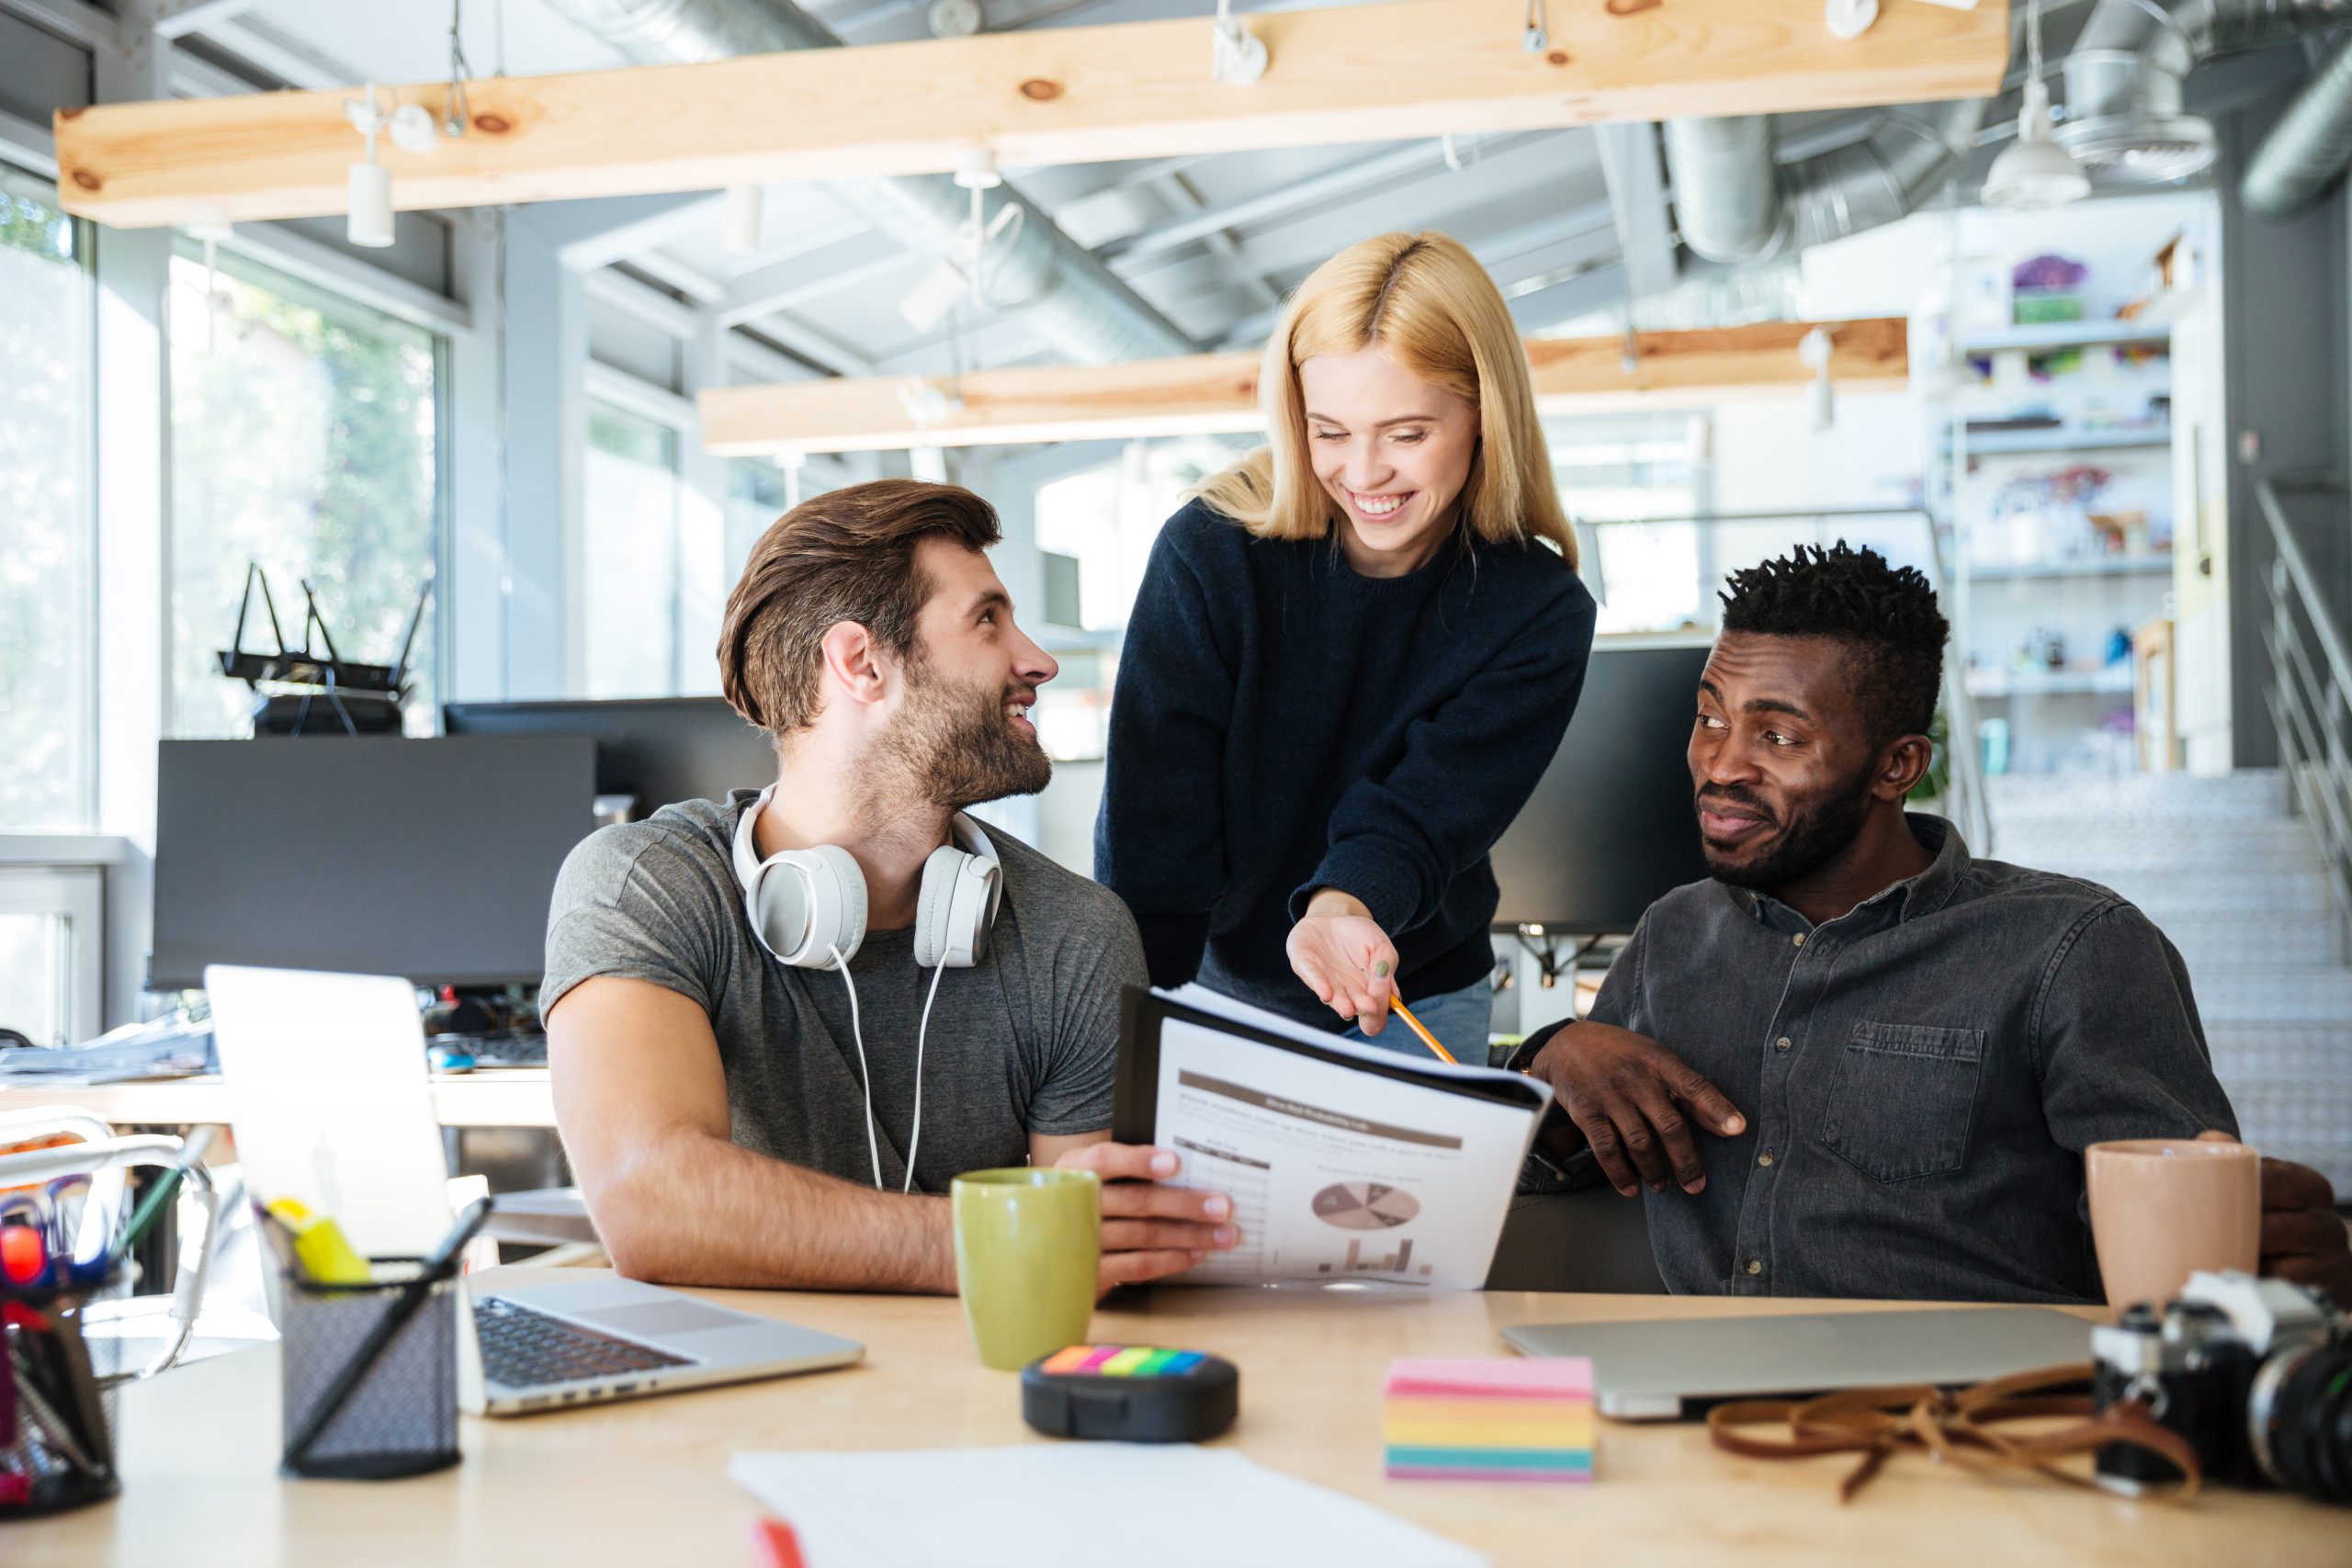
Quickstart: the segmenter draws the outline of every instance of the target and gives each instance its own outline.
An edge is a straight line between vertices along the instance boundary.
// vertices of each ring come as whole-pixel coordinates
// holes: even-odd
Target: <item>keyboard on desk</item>
[[[548,1066],[547,1036],[538,1030],[505,1030],[484,1034],[441,1034],[428,1037],[428,1045],[435,1049],[470,1056],[476,1067],[544,1067]]]
[[[485,1296],[474,1302],[474,1320],[485,1380],[513,1388],[527,1388],[693,1364],[690,1359],[635,1340],[601,1333],[495,1296]]]

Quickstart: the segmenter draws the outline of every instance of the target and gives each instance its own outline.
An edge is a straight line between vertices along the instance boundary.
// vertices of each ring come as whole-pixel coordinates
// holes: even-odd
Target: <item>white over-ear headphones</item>
[[[865,935],[866,888],[854,856],[834,845],[784,851],[763,859],[757,853],[756,823],[776,788],[772,784],[741,815],[733,842],[733,863],[754,937],[770,953],[789,966],[838,969],[849,988],[854,1032],[865,1096],[870,1156],[876,1190],[883,1187],[855,987],[848,966]],[[989,933],[1001,900],[1002,871],[987,835],[968,817],[957,812],[951,822],[956,843],[940,847],[925,862],[919,894],[912,954],[918,965],[934,969],[919,1028],[914,1122],[908,1151],[903,1191],[910,1191],[921,1130],[922,1069],[929,1014],[945,967],[972,967],[986,956]]]

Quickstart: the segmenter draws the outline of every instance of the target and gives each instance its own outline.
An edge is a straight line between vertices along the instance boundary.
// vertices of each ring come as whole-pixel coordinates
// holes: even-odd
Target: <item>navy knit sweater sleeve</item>
[[[1593,614],[1586,599],[1583,617],[1564,615],[1565,626],[1545,626],[1548,616],[1532,617],[1521,635],[1496,640],[1477,668],[1455,671],[1460,682],[1432,708],[1407,723],[1402,755],[1385,773],[1357,778],[1345,788],[1330,816],[1326,852],[1315,872],[1290,895],[1289,916],[1295,923],[1315,891],[1327,886],[1356,896],[1391,939],[1434,918],[1456,878],[1486,864],[1487,852],[1516,818],[1556,752],[1580,692],[1590,643]]]
[[[1096,832],[1096,873],[1136,913],[1155,985],[1193,978],[1308,1022],[1339,1026],[1289,969],[1283,941],[1314,890],[1329,886],[1361,898],[1399,950],[1401,991],[1408,1002],[1471,984],[1492,965],[1487,933],[1498,899],[1487,852],[1516,816],[1558,749],[1580,690],[1595,618],[1592,600],[1566,561],[1549,548],[1450,542],[1430,564],[1400,579],[1360,578],[1329,542],[1261,540],[1196,502],[1172,518],[1156,544],[1129,626],[1113,705],[1104,795]]]
[[[1156,542],[1124,639],[1113,710],[1104,795],[1095,832],[1096,879],[1121,893],[1137,919],[1152,985],[1175,987],[1196,977],[1210,927],[1210,912],[1227,884],[1223,786],[1226,744],[1239,676],[1242,628],[1220,628],[1211,614],[1211,596],[1175,537],[1172,525]]]

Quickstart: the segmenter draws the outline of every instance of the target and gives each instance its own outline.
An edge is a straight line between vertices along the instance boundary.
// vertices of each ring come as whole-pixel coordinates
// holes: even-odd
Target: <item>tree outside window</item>
[[[86,455],[92,390],[91,298],[83,230],[55,207],[46,187],[0,169],[0,829],[86,830],[95,795],[92,769],[91,532]]]
[[[440,516],[437,405],[438,343],[431,333],[227,256],[213,275],[192,254],[174,257],[169,314],[172,356],[171,733],[186,738],[249,734],[252,694],[219,671],[216,653],[230,647],[248,563],[259,562],[276,591],[278,617],[289,642],[300,641],[301,581],[310,581],[337,651],[348,660],[395,662],[421,588],[435,569]],[[438,695],[434,604],[428,606],[413,647],[409,732],[431,733]],[[257,596],[245,633],[247,648],[275,647]]]

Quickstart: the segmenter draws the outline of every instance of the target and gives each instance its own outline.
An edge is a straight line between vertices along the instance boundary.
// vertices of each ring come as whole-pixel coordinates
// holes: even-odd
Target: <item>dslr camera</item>
[[[2352,1504],[2352,1321],[2316,1293],[2290,1282],[2232,1272],[2193,1274],[2177,1298],[2160,1309],[2146,1302],[2129,1308],[2115,1325],[2092,1329],[2095,1400],[2100,1410],[2134,1398],[2145,1404],[2154,1419],[2188,1442],[2207,1479],[2245,1487],[2273,1486],[2338,1505]],[[2094,1461],[2100,1484],[2128,1494],[2181,1480],[2177,1469],[2160,1456],[2121,1443],[2101,1449]]]

